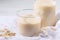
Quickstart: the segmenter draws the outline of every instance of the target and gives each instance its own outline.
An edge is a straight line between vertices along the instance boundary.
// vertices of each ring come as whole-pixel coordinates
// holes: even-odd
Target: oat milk
[[[34,36],[38,36],[40,31],[40,17],[28,16],[24,17],[19,17],[18,20],[18,25],[20,33],[21,34],[24,36],[31,36],[29,37]]]
[[[36,0],[34,4],[34,11],[35,15],[42,17],[41,18],[41,26],[43,27],[47,26],[51,26],[55,25],[56,21],[56,14],[55,16],[56,10],[55,12],[56,8],[56,4],[55,0]]]

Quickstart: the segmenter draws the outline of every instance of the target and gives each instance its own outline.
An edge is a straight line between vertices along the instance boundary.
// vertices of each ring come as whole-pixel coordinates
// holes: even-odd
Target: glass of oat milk
[[[33,36],[38,36],[40,31],[40,17],[37,17],[33,15],[33,10],[31,9],[23,9],[22,11],[18,11],[17,16],[18,14],[17,25],[18,23],[19,32],[21,35],[26,36],[32,37]]]
[[[41,18],[41,25],[42,27],[49,26],[54,26],[56,22],[56,14],[55,16],[56,12],[56,1],[54,0],[36,0],[34,4],[34,11],[35,15],[42,17]]]

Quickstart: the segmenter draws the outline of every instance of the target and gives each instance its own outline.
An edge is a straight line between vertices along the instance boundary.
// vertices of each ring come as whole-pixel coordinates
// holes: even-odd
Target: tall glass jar
[[[17,22],[20,34],[22,34],[24,36],[30,36],[28,37],[34,36],[38,36],[40,31],[40,17],[34,16],[33,11],[34,10],[28,9],[22,9],[24,10],[20,11],[17,12],[18,18]]]
[[[36,0],[34,4],[34,11],[35,15],[42,17],[41,18],[41,25],[42,27],[49,26],[54,26],[56,22],[56,14],[55,16],[56,12],[56,1],[54,0]]]

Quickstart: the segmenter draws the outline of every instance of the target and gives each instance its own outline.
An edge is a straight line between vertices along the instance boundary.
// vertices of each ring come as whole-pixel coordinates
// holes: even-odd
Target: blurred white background
[[[18,10],[25,9],[32,9],[33,7],[34,0],[0,0],[0,15],[9,15],[7,16],[12,15],[16,15],[16,11]]]
[[[2,16],[6,15],[4,16],[15,16],[16,14],[17,9],[18,10],[25,9],[33,9],[33,5],[35,0],[0,0],[0,16],[4,15]],[[56,3],[57,7],[57,10],[55,11],[59,12],[60,11],[60,7],[59,3],[60,5],[60,0],[56,0],[57,4]]]

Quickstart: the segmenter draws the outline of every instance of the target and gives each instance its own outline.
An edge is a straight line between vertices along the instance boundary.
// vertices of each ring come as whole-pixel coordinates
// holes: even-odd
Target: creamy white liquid
[[[26,18],[19,17],[18,20],[18,24],[20,33],[25,36],[35,36],[39,35],[40,29],[40,19],[41,21],[40,17],[24,17]]]
[[[34,5],[34,11],[35,15],[42,17],[41,18],[41,26],[53,26],[56,22],[56,16],[55,15],[56,11],[55,13],[56,8],[55,10],[56,6],[56,2],[53,0],[36,0],[35,4]]]

